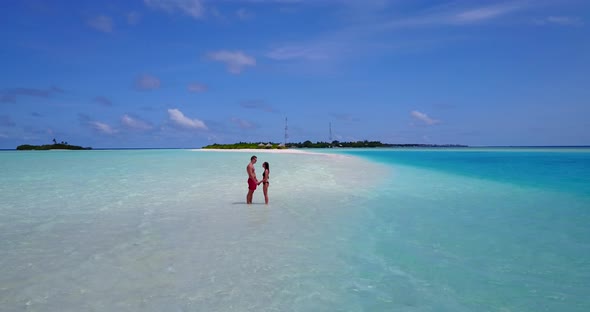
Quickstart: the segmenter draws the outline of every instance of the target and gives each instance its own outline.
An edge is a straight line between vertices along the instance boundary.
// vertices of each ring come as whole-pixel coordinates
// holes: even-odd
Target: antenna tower
[[[288,136],[288,129],[287,116],[285,119],[285,127],[284,142],[284,143],[286,147]]]

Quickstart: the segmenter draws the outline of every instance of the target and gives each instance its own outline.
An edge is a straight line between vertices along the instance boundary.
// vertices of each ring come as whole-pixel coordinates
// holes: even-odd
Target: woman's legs
[[[269,185],[268,183],[264,183],[263,190],[264,195],[265,199],[265,204],[268,204],[269,203],[268,190]]]

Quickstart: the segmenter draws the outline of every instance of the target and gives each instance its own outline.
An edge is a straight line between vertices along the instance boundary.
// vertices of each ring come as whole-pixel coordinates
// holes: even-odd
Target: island
[[[240,143],[226,144],[217,144],[217,143],[209,145],[202,147],[202,149],[284,149],[288,147],[283,144],[269,142],[267,143],[259,142],[255,143],[245,142],[238,142]]]
[[[242,142],[230,144],[213,144],[202,147],[204,149],[274,149],[297,148],[384,148],[439,148],[443,147],[445,148],[468,147],[467,145],[453,144],[399,144],[383,143],[379,141],[367,141],[369,140],[350,142],[342,142],[338,141],[326,142],[312,142],[308,140],[304,142],[282,144],[284,143],[262,142],[257,142],[253,143],[249,142]]]
[[[93,148],[89,147],[85,147],[73,145],[68,144],[68,143],[63,141],[61,142],[57,142],[57,140],[53,138],[53,144],[39,145],[30,145],[28,144],[20,145],[15,149],[18,150],[90,150]]]

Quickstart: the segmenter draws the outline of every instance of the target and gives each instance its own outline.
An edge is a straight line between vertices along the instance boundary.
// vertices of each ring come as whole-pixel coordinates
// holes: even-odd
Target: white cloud
[[[208,128],[202,120],[196,119],[191,119],[185,116],[180,110],[176,109],[168,109],[169,119],[175,124],[181,127],[189,129],[200,129],[207,130]]]
[[[90,125],[97,131],[102,133],[111,135],[117,133],[117,130],[112,128],[112,127],[107,124],[96,121],[89,121]]]
[[[201,0],[144,0],[144,2],[147,6],[151,8],[165,11],[169,13],[174,13],[178,11],[183,13],[194,18],[201,18],[204,16],[205,10]]]
[[[221,62],[226,64],[228,71],[233,74],[240,74],[244,67],[249,66],[256,66],[256,60],[252,57],[247,55],[240,51],[227,51],[223,50],[221,51],[212,52],[208,54],[209,59]]]
[[[145,131],[150,130],[153,128],[149,123],[144,121],[137,118],[134,118],[128,115],[123,115],[121,119],[121,123],[125,126],[132,129],[136,130]]]
[[[272,59],[281,61],[286,60],[298,59],[311,60],[319,60],[328,58],[328,49],[322,46],[312,45],[307,46],[299,45],[293,45],[289,46],[285,46],[274,49],[265,55]]]
[[[399,28],[436,26],[445,25],[468,25],[485,22],[502,17],[520,10],[526,9],[529,5],[527,2],[519,1],[515,1],[491,5],[467,8],[463,7],[458,8],[451,6],[450,9],[444,5],[442,9],[434,10],[427,14],[409,17],[404,19],[398,19],[372,26],[382,30]]]
[[[8,138],[9,136],[5,134],[0,133],[0,138]]]
[[[208,89],[209,88],[205,85],[200,83],[190,83],[187,88],[189,92],[197,93],[201,93],[207,91]]]
[[[87,24],[91,27],[99,31],[103,32],[108,33],[112,32],[113,28],[113,23],[112,19],[108,16],[103,15],[99,15],[99,16],[93,18],[87,21]]]
[[[331,62],[349,58],[358,58],[384,51],[389,52],[393,50],[427,48],[455,38],[447,36],[435,40],[415,38],[399,40],[400,41],[374,40],[380,36],[403,29],[427,27],[452,26],[466,26],[485,23],[503,18],[532,6],[531,2],[526,0],[516,0],[508,2],[486,2],[485,6],[473,1],[453,1],[444,5],[433,5],[417,13],[401,14],[391,7],[391,2],[379,0],[369,1],[326,1],[324,5],[337,5],[345,7],[345,15],[354,17],[347,26],[335,31],[326,32],[306,41],[280,44],[272,47],[264,56],[277,61],[326,61]]]
[[[508,4],[503,4],[478,8],[466,10],[458,13],[454,15],[450,20],[457,23],[474,23],[483,21],[488,20],[502,16],[522,8],[522,6],[517,3],[506,3]]]
[[[433,125],[438,123],[441,121],[430,118],[427,114],[415,110],[411,112],[411,116],[418,120],[419,120],[423,122],[428,125]]]
[[[156,77],[146,74],[139,76],[136,81],[136,87],[141,90],[150,90],[157,89],[161,86],[160,80]]]
[[[559,16],[550,16],[548,17],[540,20],[536,20],[535,23],[539,25],[544,25],[551,24],[565,26],[580,26],[584,25],[584,23],[581,19],[577,17]]]
[[[257,126],[249,121],[238,118],[233,118],[230,120],[240,128],[243,129],[255,129]]]

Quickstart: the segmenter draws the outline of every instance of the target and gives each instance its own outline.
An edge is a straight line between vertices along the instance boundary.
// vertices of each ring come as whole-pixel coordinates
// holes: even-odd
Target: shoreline
[[[334,154],[306,151],[291,149],[189,149],[192,151],[215,152],[227,152],[260,153],[286,154],[298,154],[319,155],[334,155]],[[339,155],[342,156],[344,155]]]

